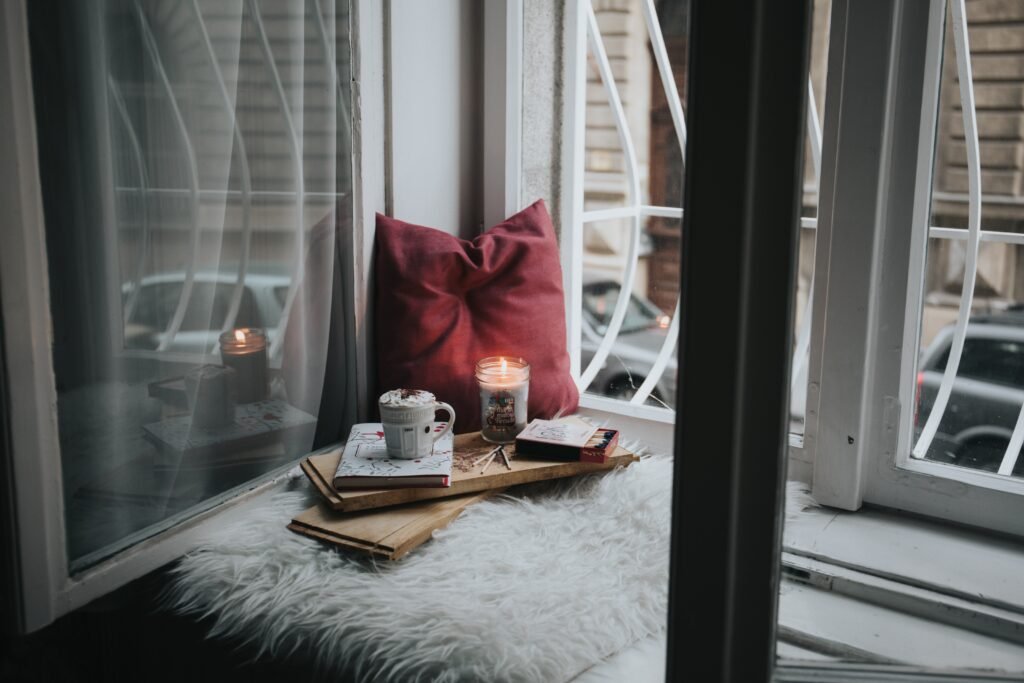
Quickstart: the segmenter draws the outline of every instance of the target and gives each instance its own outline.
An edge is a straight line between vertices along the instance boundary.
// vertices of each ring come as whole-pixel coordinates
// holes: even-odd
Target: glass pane
[[[671,324],[678,300],[683,180],[683,151],[679,127],[685,127],[686,67],[689,2],[654,2],[654,17],[645,16],[645,3],[638,0],[593,4],[608,73],[602,74],[602,56],[587,48],[586,144],[584,166],[583,262],[584,280],[581,341],[584,372],[596,356],[603,354],[601,340],[608,334],[626,275],[634,257],[630,298],[623,303],[622,325],[602,360],[594,364],[588,392],[622,400],[630,400],[653,373],[646,405],[672,409],[675,398],[675,353],[661,370],[656,360],[663,346],[676,344]],[[676,93],[672,97],[660,70],[663,65]],[[651,41],[651,26],[658,32],[657,41]]]
[[[790,434],[802,435],[805,421],[810,343],[810,320],[817,220],[821,135],[820,122],[825,100],[831,0],[814,0],[808,84],[813,97],[808,104],[805,145],[800,237],[794,306],[795,310],[793,334],[794,344],[790,400]]]
[[[1019,162],[1024,146],[1018,134],[1024,124],[1019,95],[1024,83],[1024,72],[1012,66],[1024,59],[1019,43],[1019,26],[997,6],[970,4],[967,9],[980,159],[982,241],[975,260],[968,252],[969,179],[974,169],[968,164],[968,138],[965,127],[952,20],[947,17],[940,92],[930,228],[925,269],[914,429],[915,457],[1015,477],[1024,476],[1024,460],[1009,448],[1024,402],[1024,384],[1020,383],[1024,361],[1024,238],[1024,172]],[[940,400],[940,391],[956,337],[956,320],[962,305],[970,306],[959,364],[950,370],[948,399]],[[970,302],[964,302],[962,290],[973,269],[975,279]]]
[[[602,75],[602,58],[590,46],[587,53],[586,124],[584,170],[583,266],[585,282],[602,279],[622,284],[630,264],[634,215],[639,215],[639,236],[632,292],[661,311],[657,323],[635,344],[625,326],[614,339],[602,368],[585,375],[590,393],[621,399],[631,398],[653,369],[663,342],[676,343],[670,328],[679,295],[684,160],[679,128],[685,132],[685,114],[689,2],[655,2],[657,24],[667,66],[677,94],[677,102],[669,99],[658,61],[659,41],[651,41],[642,1],[634,0],[607,3],[595,3],[594,10],[608,71]],[[821,146],[813,125],[809,125],[803,198],[804,227],[801,231],[799,275],[794,293],[797,311],[795,323],[791,431],[802,433],[806,394],[809,323],[819,162],[813,151]],[[814,91],[815,117],[823,105],[830,3],[816,3],[810,78]],[[582,330],[582,371],[586,371],[608,329],[607,321],[603,327]],[[648,405],[674,408],[675,378],[658,380]],[[636,346],[642,347],[643,360],[628,364],[619,359],[637,355]],[[586,329],[591,310],[584,294],[582,315]],[[664,375],[675,374],[675,362],[665,363]],[[622,116],[617,115],[616,97],[621,104]]]
[[[301,3],[268,0],[252,3],[110,0],[104,3],[32,4],[30,15],[39,142],[45,206],[68,547],[73,572],[217,503],[248,482],[288,465],[312,448],[320,421],[329,321],[343,293],[332,291],[335,231],[349,223],[350,176],[348,3],[344,0]],[[342,415],[334,405],[325,414]]]
[[[1024,667],[1024,649],[1016,620],[1024,599],[1017,576],[1023,558],[1021,541],[967,525],[978,522],[956,515],[964,510],[969,486],[940,480],[933,473],[947,471],[952,480],[970,470],[998,471],[1024,399],[1024,317],[1017,310],[1015,244],[1012,239],[982,243],[971,316],[950,397],[926,458],[955,466],[929,467],[929,478],[912,476],[905,470],[888,470],[893,460],[877,468],[885,473],[842,470],[841,475],[866,481],[863,506],[853,511],[816,505],[807,490],[813,472],[814,488],[842,507],[857,508],[857,502],[841,496],[854,488],[852,481],[837,481],[837,469],[816,470],[820,462],[791,463],[783,538],[782,575],[778,606],[778,660],[798,660],[802,667],[822,664],[841,677],[854,669],[835,665],[856,662],[856,675],[866,680],[894,680],[894,669],[927,677],[980,680],[980,670],[1016,681]],[[964,233],[947,230],[967,226],[965,145],[958,91],[959,79],[953,45],[953,21],[947,18],[941,76],[939,121],[932,184],[932,216],[925,263],[923,308],[920,357],[906,369],[916,373],[916,397],[907,421],[913,420],[915,442],[934,409],[944,370],[949,367],[966,261]],[[1017,233],[1024,225],[1019,194],[999,196],[999,185],[993,181],[990,151],[998,135],[992,125],[1004,115],[1024,123],[1020,111],[991,114],[993,92],[1003,92],[1012,73],[987,71],[992,51],[1002,52],[1019,37],[1019,22],[1006,16],[1007,7],[984,3],[967,3],[982,149],[982,228]],[[854,27],[872,12],[848,13],[848,47],[867,35]],[[893,491],[885,503],[898,509],[870,505],[883,478]],[[837,428],[823,409],[817,435]],[[922,512],[936,517],[913,516],[907,512]],[[876,468],[872,452],[867,467]]]

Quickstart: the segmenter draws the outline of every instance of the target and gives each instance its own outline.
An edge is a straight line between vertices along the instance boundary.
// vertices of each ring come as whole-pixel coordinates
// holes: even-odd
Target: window
[[[68,18],[46,7],[30,14],[30,36],[36,48],[35,85],[54,337],[53,344],[69,565],[74,574],[166,528],[171,522],[195,516],[253,481],[287,466],[314,446],[327,345],[305,321],[333,315],[330,290],[314,296],[310,284],[332,279],[335,232],[323,227],[351,221],[351,171],[348,4],[317,5],[185,3],[172,8],[140,0],[125,0],[75,9]],[[254,336],[263,369],[245,367],[220,348],[219,337],[237,330]],[[40,56],[52,48],[52,35],[73,32],[53,63]],[[75,122],[53,116],[55,108],[91,112]],[[289,334],[305,339],[301,357],[286,348]],[[66,153],[80,138],[98,141],[74,155]],[[227,366],[200,376],[202,365]],[[248,392],[249,379],[261,386]]]
[[[896,36],[890,47],[860,31],[861,11],[847,8],[841,17],[843,39],[829,55],[830,69],[857,98],[830,93],[826,106],[822,202],[831,208],[819,226],[817,268],[829,276],[829,292],[815,292],[809,408],[815,496],[823,503],[854,510],[866,501],[1014,534],[1023,534],[1024,489],[1015,473],[1024,428],[1019,428],[1022,397],[1016,387],[1019,364],[1012,255],[1019,204],[997,159],[1014,142],[1000,135],[998,126],[1017,115],[996,102],[1016,76],[993,76],[991,50],[1013,21],[995,7],[962,4],[937,2],[904,4],[893,16],[878,17]]]
[[[368,278],[361,231],[383,207],[383,136],[382,19],[375,7],[356,14],[345,0],[317,0],[305,3],[118,0],[68,8],[48,2],[12,4],[1,27],[10,50],[0,59],[8,94],[1,105],[11,154],[3,163],[12,224],[0,257],[8,391],[22,397],[10,407],[11,456],[17,492],[17,560],[25,588],[20,597],[22,628],[32,630],[187,551],[197,534],[268,486],[317,443],[334,438],[359,416],[354,398],[366,385],[364,331],[355,321],[365,305]],[[221,334],[244,337],[266,361],[246,370],[220,347]],[[324,389],[327,366],[344,383]],[[373,111],[354,139],[351,124]],[[353,112],[352,83],[364,85]]]
[[[566,262],[570,342],[585,406],[670,421],[674,407],[676,363],[672,357],[677,341],[684,157],[689,3],[628,0],[593,2],[585,0],[576,5],[577,43],[568,49],[576,82],[572,126],[575,147],[572,166],[567,171],[565,229],[562,236]],[[809,299],[813,280],[814,235],[821,134],[817,111],[825,77],[824,58],[827,51],[828,3],[819,3],[808,84],[809,93],[800,270],[795,294],[800,312],[796,325],[792,388],[791,431],[802,433],[810,335]],[[616,298],[595,299],[593,292],[614,287]]]
[[[583,398],[583,405],[671,421],[675,390],[674,350],[678,334],[678,289],[682,175],[685,119],[680,97],[685,91],[688,4],[625,1],[606,3],[579,2],[569,17],[576,22],[575,43],[567,49],[574,81],[571,122],[574,156],[567,174],[562,240],[565,265],[570,348],[581,391],[592,392]],[[617,400],[606,404],[597,395]]]

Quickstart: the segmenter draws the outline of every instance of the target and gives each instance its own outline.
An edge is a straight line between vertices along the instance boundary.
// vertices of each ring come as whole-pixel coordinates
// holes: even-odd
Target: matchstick
[[[486,459],[490,456],[497,452],[501,448],[500,444],[480,457],[472,463],[472,467],[475,467]]]
[[[481,474],[483,474],[497,455],[501,448],[499,447],[490,453],[490,457],[486,461],[480,471]]]

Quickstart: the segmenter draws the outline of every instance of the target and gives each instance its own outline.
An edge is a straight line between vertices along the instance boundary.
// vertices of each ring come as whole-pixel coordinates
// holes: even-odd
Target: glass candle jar
[[[489,357],[477,361],[475,374],[480,389],[482,436],[488,442],[502,444],[514,442],[516,436],[527,426],[527,411],[530,368],[529,364],[521,358]]]
[[[223,365],[234,370],[235,397],[239,404],[250,403],[267,399],[269,394],[267,340],[263,330],[256,328],[239,328],[221,334],[219,339]]]

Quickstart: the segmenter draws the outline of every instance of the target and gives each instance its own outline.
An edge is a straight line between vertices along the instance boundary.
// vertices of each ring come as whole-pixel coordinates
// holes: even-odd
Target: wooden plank
[[[469,505],[500,493],[503,489],[495,489],[436,501],[426,501],[380,510],[341,514],[321,503],[297,515],[288,526],[291,531],[334,545],[389,560],[397,560],[432,537],[434,531],[445,526],[460,515]]]
[[[307,457],[300,466],[331,509],[350,512],[390,506],[417,501],[451,497],[474,492],[609,470],[630,464],[639,458],[620,446],[605,464],[554,461],[514,456],[514,447],[507,447],[511,460],[512,470],[507,470],[498,458],[482,474],[479,466],[471,467],[474,461],[494,447],[475,433],[456,436],[452,480],[451,486],[446,488],[418,488],[336,491],[331,484],[341,456],[341,447]]]
[[[342,504],[342,500],[331,485],[329,480],[320,474],[322,472],[313,465],[314,460],[322,456],[311,456],[302,460],[300,467],[304,473],[313,485],[329,504],[332,508],[337,509]]]

